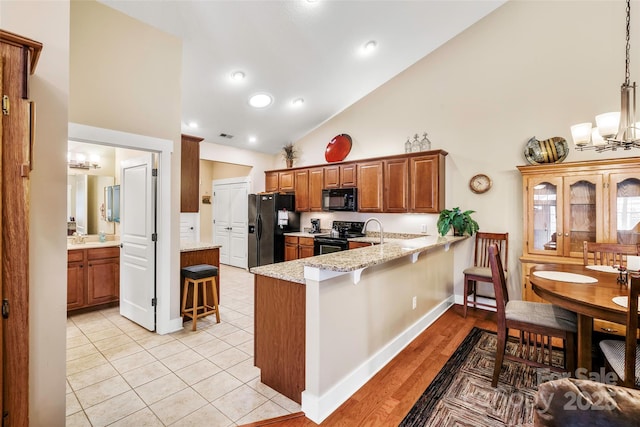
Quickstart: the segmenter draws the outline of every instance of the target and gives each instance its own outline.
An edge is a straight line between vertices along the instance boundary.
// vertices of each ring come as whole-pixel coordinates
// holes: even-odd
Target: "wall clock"
[[[469,186],[472,192],[477,193],[475,194],[480,194],[484,193],[490,189],[492,185],[492,180],[485,174],[477,174],[472,177],[469,182]]]

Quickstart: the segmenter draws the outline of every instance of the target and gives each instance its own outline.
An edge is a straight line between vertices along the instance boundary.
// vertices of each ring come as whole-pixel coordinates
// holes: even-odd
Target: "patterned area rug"
[[[501,373],[500,380],[496,388],[491,388],[497,338],[495,333],[480,329],[475,327],[461,344],[419,399],[401,423],[399,427],[448,426],[520,426],[532,424],[533,418],[533,400],[539,383],[549,379],[549,370],[541,370],[513,361],[505,360]],[[553,363],[562,366],[563,352],[553,350]],[[506,351],[513,354],[515,346],[508,342]]]

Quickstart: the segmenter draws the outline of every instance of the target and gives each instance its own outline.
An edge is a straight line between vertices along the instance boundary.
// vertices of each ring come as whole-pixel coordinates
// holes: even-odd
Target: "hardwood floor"
[[[386,366],[332,414],[319,425],[324,426],[397,426],[401,421],[470,331],[475,326],[492,331],[496,330],[495,313],[477,309],[469,308],[467,318],[462,318],[462,305],[454,305],[411,343]],[[309,427],[318,425],[300,414],[249,424],[253,427],[265,426],[274,427]]]

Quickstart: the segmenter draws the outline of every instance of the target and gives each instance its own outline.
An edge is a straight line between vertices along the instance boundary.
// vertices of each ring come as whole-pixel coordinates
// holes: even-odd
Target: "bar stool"
[[[181,310],[181,315],[192,318],[193,321],[192,330],[195,331],[197,326],[197,319],[211,314],[215,313],[217,322],[220,323],[220,318],[218,306],[218,298],[216,286],[218,271],[217,267],[206,264],[201,264],[182,268],[181,273],[184,277],[182,305]],[[193,285],[193,304],[191,308],[186,308],[189,285]],[[206,287],[207,283],[211,285],[213,298],[213,305],[208,305]],[[198,296],[200,285],[202,285],[202,305],[198,305]]]

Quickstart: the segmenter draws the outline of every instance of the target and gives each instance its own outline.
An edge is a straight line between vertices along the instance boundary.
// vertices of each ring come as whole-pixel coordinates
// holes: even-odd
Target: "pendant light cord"
[[[630,81],[630,69],[629,71],[630,63],[630,0],[627,0],[626,15],[626,50],[625,73],[625,85],[629,87]]]

